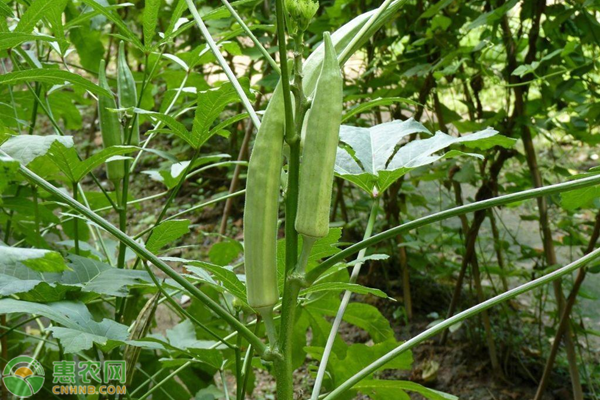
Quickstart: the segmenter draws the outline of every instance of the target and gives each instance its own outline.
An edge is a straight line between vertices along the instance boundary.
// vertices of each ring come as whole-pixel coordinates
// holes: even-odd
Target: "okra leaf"
[[[30,5],[20,19],[15,29],[15,32],[31,33],[38,22],[52,12],[53,9],[64,9],[66,2],[65,0],[57,0],[53,1],[41,0],[35,0],[30,3]]]
[[[49,271],[47,266],[43,272],[22,262],[12,263],[4,260],[0,265],[0,295],[5,296],[17,294],[26,301],[30,299],[40,302],[60,301],[67,292],[78,291],[120,297],[125,297],[128,293],[128,288],[134,286],[151,285],[151,280],[146,271],[141,271],[118,269],[96,260],[71,255],[68,264],[64,270],[54,271]],[[62,257],[56,252],[59,258],[62,263]]]
[[[371,346],[364,344],[354,344],[348,347],[347,351],[343,357],[337,352],[332,352],[327,366],[327,370],[331,377],[334,388],[348,379],[356,373],[382,356],[396,348],[399,344],[393,337],[385,341]],[[380,371],[393,369],[400,370],[410,370],[412,367],[413,359],[412,352],[407,351],[380,369]],[[323,347],[308,347],[307,349],[310,355],[316,359],[321,360],[323,352]]]
[[[58,253],[53,251],[41,249],[21,248],[0,246],[0,271],[17,268],[21,266],[24,266],[31,270],[38,272],[61,272],[69,269],[65,263],[63,257]]]
[[[90,349],[95,342],[102,350],[109,351],[127,340],[128,335],[127,326],[105,318],[100,322],[95,321],[87,308],[82,302],[65,301],[43,304],[11,299],[0,299],[0,315],[5,314],[23,313],[43,316],[62,326],[48,328],[56,338],[60,340],[66,353],[74,353]]]
[[[194,325],[188,318],[174,327],[166,331],[166,336],[169,343],[181,349],[208,349],[216,343],[212,340],[199,340],[197,339]],[[218,364],[217,368],[221,366]]]
[[[400,147],[400,141],[409,135],[417,133],[430,133],[423,125],[411,119],[406,121],[394,121],[369,128],[342,126],[340,132],[340,139],[342,146],[338,148],[335,171],[337,175],[352,182],[370,194],[376,196],[383,192],[400,177],[416,168],[429,164],[442,159],[466,155],[482,158],[479,154],[464,153],[457,150],[452,150],[442,154],[438,152],[454,145],[462,144],[466,147],[484,150],[495,146],[510,147],[516,142],[512,139],[497,137],[497,131],[491,128],[457,138],[438,131],[433,137],[414,140]]]
[[[190,132],[186,129],[185,125],[178,121],[173,117],[162,113],[156,112],[135,108],[134,112],[139,113],[137,114],[147,115],[154,120],[159,121],[170,128],[170,131],[159,130],[155,130],[154,132],[161,133],[171,133],[188,143],[192,147],[194,147],[195,143]]]
[[[38,157],[46,155],[53,143],[57,141],[67,148],[73,147],[73,141],[71,136],[66,136],[50,135],[46,136],[30,135],[21,135],[19,136],[14,136],[9,139],[0,146],[0,149],[22,164],[26,166]]]
[[[101,150],[85,160],[81,161],[74,147],[66,147],[62,142],[56,141],[51,146],[48,153],[52,160],[67,177],[71,183],[75,183],[79,182],[89,173],[95,168],[106,162],[109,158],[134,152],[138,148],[131,146],[112,146]]]
[[[391,380],[364,380],[356,384],[353,388],[375,400],[382,399],[399,398],[399,392],[403,392],[407,391],[417,393],[430,400],[458,400],[458,397],[432,389],[427,388],[417,383],[409,381]],[[406,399],[410,398],[407,394]]]
[[[12,10],[8,5],[3,2],[0,1],[0,15],[4,16],[5,17],[14,17],[14,14]]]
[[[409,166],[397,168],[398,169],[380,171],[379,175],[378,186],[384,190],[385,190],[400,177],[411,171],[419,166],[428,165],[440,160],[448,159],[463,156],[468,156],[483,159],[482,155],[475,153],[467,153],[456,150],[451,150],[442,154],[436,154],[429,156],[425,155],[417,160],[416,161],[417,166]]]
[[[88,158],[80,162],[74,166],[73,171],[76,178],[79,181],[94,169],[102,164],[112,157],[125,155],[136,151],[138,148],[134,146],[111,146],[100,151]]]
[[[236,273],[229,268],[201,261],[192,261],[186,265],[186,268],[196,276],[206,281],[214,286],[216,281],[220,281],[223,289],[230,293],[241,301],[247,304],[247,300],[246,287],[238,277]],[[206,279],[206,271],[211,274],[210,278],[213,282]]]
[[[153,229],[152,233],[146,244],[146,248],[153,253],[157,254],[159,250],[165,246],[171,243],[188,233],[189,233],[189,228],[190,220],[172,220],[163,222]]]
[[[178,185],[181,179],[186,179],[181,175],[188,167],[191,161],[181,161],[179,162],[175,162],[168,167],[157,171],[155,170],[142,171],[142,173],[149,175],[153,180],[161,182],[169,189],[171,189]],[[217,162],[225,158],[232,157],[227,154],[215,154],[197,158],[193,166],[189,167],[188,177],[193,173],[197,173],[208,168],[233,164],[234,162]],[[206,164],[211,164],[197,170],[195,169]]]
[[[104,89],[79,75],[67,71],[55,69],[34,68],[26,70],[16,71],[0,75],[0,85],[12,85],[25,82],[39,82],[54,85],[63,85],[68,82],[75,86],[79,87],[97,95],[106,96],[113,96],[110,92]]]
[[[590,186],[592,187],[583,188],[561,193],[561,206],[566,210],[574,210],[579,208],[584,207],[590,206],[594,204],[600,196],[600,187],[594,186]],[[578,179],[591,174],[586,174],[581,176],[577,176]]]
[[[210,248],[209,253],[209,258],[211,262],[215,264],[220,266],[224,266],[229,265],[239,258],[244,249],[241,243],[235,240],[231,239],[227,239],[220,242],[216,243]]]
[[[4,156],[0,156],[0,194],[9,187],[9,183],[15,179],[16,179],[19,169],[19,162],[11,158]],[[2,203],[2,199],[0,196],[0,206]]]
[[[420,123],[411,118],[405,121],[393,121],[368,128],[364,128],[342,125],[340,132],[340,142],[349,146],[353,154],[344,148],[338,148],[335,171],[338,176],[351,181],[369,193],[373,192],[377,182],[379,171],[384,170],[387,162],[393,154],[400,141],[409,135],[417,133],[430,133],[428,129]]]
[[[145,3],[143,15],[143,27],[144,43],[147,48],[149,48],[152,42],[153,37],[154,37],[160,9],[161,4],[161,0],[145,0]]]
[[[354,116],[363,113],[368,110],[375,107],[391,105],[397,103],[403,103],[418,106],[419,103],[409,99],[400,97],[389,97],[387,98],[379,98],[363,103],[362,103],[351,109],[342,117],[342,122],[345,122]]]
[[[66,43],[64,40],[60,40],[54,37],[46,35],[39,35],[26,33],[16,32],[0,32],[0,50],[11,49],[20,45],[26,42],[40,41],[53,42],[59,42]]]
[[[502,135],[493,135],[495,136],[485,137],[485,138],[462,142],[465,147],[472,149],[487,150],[492,148],[498,146],[508,149],[514,147],[517,141],[517,139],[510,138],[506,136]]]
[[[364,303],[360,303],[350,302],[347,307],[343,317],[343,320],[369,333],[372,340],[376,343],[382,342],[394,336],[394,333],[387,318],[385,318],[377,308],[371,305]],[[307,304],[307,308],[313,312],[317,312],[325,316],[335,317],[338,311],[339,305],[339,301],[326,301],[320,300]]]
[[[143,50],[144,46],[140,40],[138,39],[137,35],[132,32],[117,14],[113,13],[109,8],[103,6],[94,0],[82,0],[83,4],[84,3],[95,11],[103,15],[109,20],[126,36],[125,40],[132,42],[138,49]]]
[[[231,83],[226,83],[217,88],[199,92],[196,111],[192,131],[192,137],[191,142],[194,149],[199,148],[217,132],[210,128],[225,108],[229,104],[240,101],[239,97],[235,89]]]
[[[356,284],[344,282],[326,282],[312,285],[306,289],[302,290],[301,293],[306,294],[331,291],[335,292],[344,291],[350,291],[359,294],[365,295],[370,294],[383,298],[388,298],[388,296],[381,290],[375,288],[371,288]]]

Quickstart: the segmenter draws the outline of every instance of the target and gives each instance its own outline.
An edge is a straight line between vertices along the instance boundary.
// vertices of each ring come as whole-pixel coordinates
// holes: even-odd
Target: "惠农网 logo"
[[[43,385],[45,378],[45,372],[41,364],[32,357],[21,355],[10,360],[5,367],[2,374],[2,380],[7,390],[15,396],[25,398],[30,397],[39,392]]]

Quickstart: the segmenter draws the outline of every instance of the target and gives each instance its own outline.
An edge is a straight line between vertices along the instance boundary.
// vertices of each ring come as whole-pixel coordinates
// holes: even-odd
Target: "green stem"
[[[279,74],[281,74],[281,70],[275,61],[268,52],[264,46],[263,46],[243,20],[227,0],[221,0],[224,5],[229,11],[230,13],[253,42],[257,48],[261,53],[265,59],[273,69]]]
[[[311,237],[302,235],[302,240],[303,238],[302,250],[296,267],[293,273],[295,275],[301,279],[304,279],[305,272],[314,243],[316,242],[318,238]]]
[[[277,349],[277,334],[276,329],[274,324],[273,307],[266,307],[257,310],[259,314],[262,318],[264,320],[265,328],[269,342],[272,348]]]
[[[243,378],[242,375],[243,363],[240,349],[242,345],[242,338],[238,336],[236,346],[234,353],[235,361],[235,371],[236,377],[235,375],[236,389],[236,400],[243,400],[242,387],[241,383]],[[237,316],[239,320],[239,312]]]
[[[245,194],[246,190],[244,189],[239,191],[204,202],[199,204],[163,219],[163,222],[173,220],[178,218],[186,214],[199,210],[216,203]],[[151,226],[138,234],[134,238],[138,238],[143,236],[157,227]]]
[[[191,294],[204,304],[240,334],[250,343],[255,347],[257,354],[262,355],[266,348],[265,344],[251,331],[242,323],[225,310],[221,305],[205,294],[186,279],[179,274],[163,261],[148,250],[143,246],[121,231],[109,222],[75,200],[70,196],[57,188],[24,166],[20,164],[20,173],[25,177],[52,194],[59,199],[72,207],[84,216],[104,229],[109,233],[125,244],[143,258],[151,263],[158,268],[175,281]],[[6,153],[0,150],[0,154],[9,157]]]
[[[33,135],[35,128],[37,120],[37,118],[39,103],[34,101],[31,119],[31,123],[30,124],[28,133],[29,135]],[[39,97],[41,90],[41,85],[37,82],[36,81],[34,92],[36,97],[39,98]]]
[[[79,223],[78,225],[79,219],[74,217],[73,221],[74,225],[74,243],[75,255],[79,255],[80,251],[79,242]],[[72,187],[73,195],[73,199],[78,202],[78,186],[77,182],[73,182]]]
[[[342,251],[331,257],[326,260],[307,274],[307,279],[309,283],[313,282],[326,271],[337,263],[365,248],[398,235],[423,226],[450,218],[485,209],[538,197],[546,196],[600,184],[600,175],[597,175],[562,183],[527,190],[516,193],[501,196],[453,208],[429,215],[389,229],[348,247]]]
[[[119,228],[125,235],[127,230],[127,203],[128,181],[127,177],[125,177],[122,183],[122,191],[117,191],[117,195],[119,202]],[[124,270],[125,266],[126,246],[122,241],[119,247],[117,267]],[[127,166],[127,162],[125,162],[125,167]],[[116,183],[115,182],[115,187],[118,187]]]
[[[227,347],[231,349],[235,349],[235,347],[226,341],[215,333],[209,328],[192,315],[177,302],[162,286],[158,280],[156,276],[146,263],[143,263],[146,270],[150,276],[153,282],[157,288],[163,295],[168,303],[171,304],[176,311],[187,318],[208,334]]]
[[[181,83],[169,105],[165,111],[164,114],[168,115],[173,107],[177,101],[185,86],[190,75],[190,71],[187,71]],[[148,146],[150,142],[157,134],[156,132],[152,132],[148,137],[142,146],[141,151],[137,155],[131,166],[130,171],[131,172],[134,170],[142,155]],[[162,122],[159,122],[154,126],[153,130],[157,130],[162,128]]]
[[[196,23],[213,54],[229,80],[233,86],[250,116],[254,125],[258,129],[260,126],[260,121],[251,103],[234,73],[230,68],[211,35],[198,12],[192,0],[185,0],[192,15],[196,22]]]
[[[280,61],[281,79],[283,90],[285,111],[286,133],[286,141],[291,145],[296,139],[296,133],[294,130],[294,119],[293,112],[290,89],[290,77],[287,54],[287,45],[285,31],[285,18],[284,14],[285,8],[283,0],[276,0],[277,34]]]
[[[175,198],[179,192],[182,186],[184,181],[189,177],[189,172],[192,168],[198,157],[200,153],[200,149],[196,149],[192,158],[181,175],[181,177],[176,185],[171,192],[160,213],[157,219],[153,225],[140,234],[134,237],[136,239],[142,236],[143,233],[150,232],[150,234],[147,239],[146,242],[149,240],[153,233],[153,230],[160,224],[164,217],[168,209]],[[137,269],[141,258],[138,257],[135,262],[133,269]]]
[[[377,10],[370,18],[366,23],[352,39],[351,41],[338,56],[338,60],[342,66],[348,57],[354,52],[354,47],[360,42],[361,42],[369,30],[381,15],[388,7],[393,0],[385,0]]]
[[[37,246],[39,248],[41,248],[41,238],[40,225],[39,202],[37,188],[34,186],[32,189],[34,208],[34,216],[36,236]]]
[[[51,124],[54,128],[59,136],[66,136],[62,130],[58,124],[49,108],[46,107],[39,96],[34,90],[29,82],[24,82],[36,100],[39,105],[46,114]],[[117,207],[106,191],[92,172],[90,172],[90,176],[91,176],[94,182],[105,196],[110,204],[116,209]],[[17,60],[11,52],[11,59],[15,68],[21,70]],[[81,159],[78,154],[78,158]]]
[[[176,186],[172,191],[161,211],[154,225],[155,227],[161,223],[168,209],[178,194],[182,186],[189,174],[200,154],[200,149],[196,149],[189,163],[186,167],[181,176]]]
[[[303,237],[303,242],[302,253],[297,265],[291,272],[286,279],[285,290],[283,296],[281,316],[281,325],[279,341],[279,347],[282,357],[275,360],[275,368],[276,374],[278,399],[293,400],[293,366],[292,341],[295,323],[295,318],[299,293],[304,286],[304,273],[315,239]]]
[[[329,357],[333,349],[334,342],[340,325],[350,300],[351,295],[351,291],[345,291],[340,305],[328,337],[320,363],[312,393],[311,400],[317,400],[320,394],[321,388],[325,375]],[[376,219],[379,202],[379,196],[373,200],[373,202],[366,229],[364,234],[363,239],[367,239],[371,236]],[[358,262],[354,267],[350,279],[350,283],[355,283],[362,267],[362,262]],[[358,253],[357,259],[360,260],[366,255],[366,247]]]
[[[175,370],[155,385],[149,390],[138,398],[138,400],[142,400],[145,399],[158,389],[164,384],[171,379],[179,374],[179,373],[192,364],[192,362],[188,361]]]
[[[244,363],[242,368],[243,372],[243,379],[241,391],[241,400],[245,397],[246,390],[249,378],[250,373],[252,369],[252,362],[254,350],[252,346],[253,345],[249,345],[244,358]],[[255,329],[255,335],[259,325],[257,322]]]
[[[367,376],[373,373],[398,356],[425,341],[435,336],[455,324],[478,314],[496,305],[511,299],[519,295],[559,279],[563,276],[571,273],[600,257],[600,248],[582,257],[576,261],[553,272],[494,297],[441,322],[438,324],[405,342],[360,371],[346,381],[324,398],[326,400],[330,400],[338,398],[344,393]]]

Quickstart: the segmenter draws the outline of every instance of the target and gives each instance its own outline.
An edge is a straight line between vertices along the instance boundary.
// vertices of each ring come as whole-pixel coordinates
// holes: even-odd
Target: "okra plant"
[[[501,191],[497,182],[502,166],[522,149],[516,139],[502,132],[527,119],[520,102],[505,125],[499,117],[486,119],[480,102],[463,113],[479,112],[485,122],[454,124],[469,131],[450,131],[443,121],[450,113],[430,81],[457,71],[468,61],[443,59],[410,98],[395,96],[393,87],[385,99],[358,92],[361,80],[381,80],[402,61],[388,60],[377,76],[378,60],[372,58],[373,45],[384,34],[401,31],[415,5],[405,0],[377,1],[349,20],[335,21],[352,2],[337,1],[330,5],[311,0],[239,1],[141,0],[130,3],[89,0],[0,1],[1,94],[0,119],[0,341],[3,376],[20,380],[14,388],[5,381],[5,397],[61,398],[60,384],[90,388],[110,382],[108,372],[98,369],[94,383],[78,372],[65,382],[55,379],[61,365],[124,361],[123,393],[98,393],[99,398],[144,399],[345,399],[363,396],[377,400],[410,398],[411,394],[434,400],[459,398],[451,391],[438,390],[425,379],[411,381],[397,371],[413,371],[413,348],[458,329],[473,317],[481,314],[493,373],[502,378],[488,309],[554,283],[558,315],[557,342],[564,336],[568,357],[575,357],[569,316],[575,300],[562,293],[561,279],[577,271],[575,298],[587,267],[599,258],[600,217],[586,253],[559,267],[549,231],[546,199],[561,196],[565,208],[580,209],[596,198],[600,177],[593,170],[548,186],[542,181],[527,124],[521,141],[535,187]],[[411,292],[405,247],[423,245],[417,233],[459,218],[466,250],[454,252],[462,261],[448,314],[404,342],[395,333],[400,319],[385,314],[385,308],[402,307],[412,317]],[[508,284],[508,272],[501,271],[502,289],[486,299],[477,259],[476,238],[485,218],[489,217],[499,264],[503,255],[493,210],[522,204],[537,198],[547,270],[524,283]],[[453,188],[455,206],[417,216],[404,211],[407,221],[391,216],[403,196],[415,196],[420,173]],[[395,261],[397,251],[403,268],[403,298],[379,287],[364,286],[360,271],[365,263],[375,270]],[[431,38],[452,25],[450,2],[435,2],[415,21],[437,18],[423,37]],[[11,371],[12,358],[29,355],[46,371],[46,383],[34,387],[28,376]],[[504,16],[513,6],[492,4],[485,21],[473,17],[472,29],[502,20],[504,31],[512,29]],[[463,282],[469,265],[477,302],[456,313]],[[477,167],[482,183],[474,201],[463,203],[461,187]],[[366,343],[347,343],[340,334],[344,323],[367,334]],[[521,72],[530,73],[560,52],[553,52],[539,62],[528,56]],[[410,36],[384,41],[395,51],[421,39]],[[421,122],[430,91],[435,90],[432,122]],[[575,367],[569,368],[575,399],[584,398]],[[522,81],[505,86],[522,100]],[[348,63],[367,59],[366,70],[356,72]],[[347,202],[352,202],[353,221],[347,219]],[[469,51],[495,48],[485,43]],[[401,105],[382,114],[381,107]],[[564,46],[565,57],[577,48]],[[247,63],[244,75],[239,73],[241,62]],[[474,78],[470,89],[481,91]],[[497,281],[485,267],[492,285]],[[213,221],[216,209],[221,228]]]

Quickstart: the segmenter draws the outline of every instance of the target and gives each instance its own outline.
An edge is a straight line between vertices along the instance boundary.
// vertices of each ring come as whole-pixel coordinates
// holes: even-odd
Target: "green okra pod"
[[[280,182],[283,154],[283,145],[285,126],[285,115],[282,85],[278,85],[263,117],[248,165],[247,188],[244,215],[244,230],[245,264],[247,293],[249,305],[262,313],[268,313],[279,300],[276,251],[277,245],[277,229],[279,209]]]
[[[117,78],[118,96],[119,108],[133,108],[137,106],[138,101],[137,94],[137,90],[134,77],[128,65],[125,53],[124,42],[120,41],[117,62]],[[124,131],[124,142],[130,141],[125,144],[139,145],[140,138],[139,133],[139,116],[137,116],[132,112],[132,117],[126,118],[127,124]]]
[[[335,163],[342,115],[343,97],[343,80],[335,49],[329,33],[325,31],[324,38],[325,54],[307,122],[300,170],[298,210],[295,225],[296,230],[305,237],[318,238],[326,236],[329,231],[329,219]]]
[[[106,148],[123,144],[123,137],[122,126],[119,119],[118,113],[114,111],[109,111],[117,109],[117,105],[113,96],[104,96],[100,95],[98,99],[98,109],[99,123],[102,137],[103,145]],[[118,182],[124,178],[124,160],[107,161],[107,174],[109,179],[118,187]],[[106,78],[105,67],[105,60],[100,61],[99,76],[99,85],[110,92],[111,90]]]

